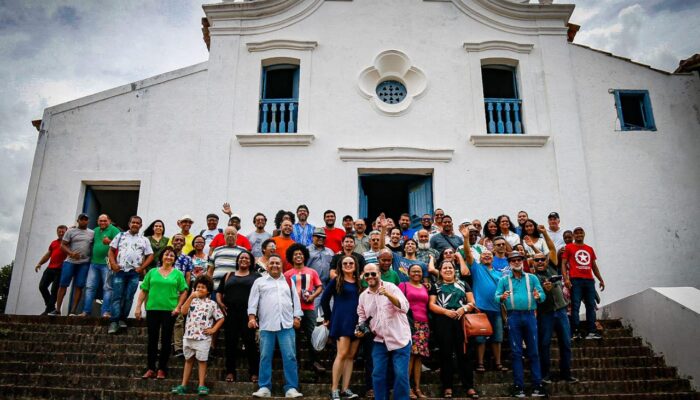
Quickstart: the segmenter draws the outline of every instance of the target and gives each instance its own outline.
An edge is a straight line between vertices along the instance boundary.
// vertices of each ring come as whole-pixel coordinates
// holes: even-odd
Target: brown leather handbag
[[[487,315],[483,313],[477,308],[475,308],[475,313],[468,314],[464,314],[462,320],[462,324],[464,335],[464,341],[465,353],[469,336],[491,336],[494,332]]]

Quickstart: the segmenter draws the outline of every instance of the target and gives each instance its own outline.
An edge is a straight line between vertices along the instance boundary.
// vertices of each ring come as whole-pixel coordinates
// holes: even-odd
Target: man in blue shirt
[[[499,280],[495,294],[494,299],[505,304],[508,312],[508,322],[514,380],[513,396],[520,398],[526,397],[524,390],[523,345],[523,339],[527,347],[527,355],[530,362],[533,388],[532,397],[545,397],[546,393],[542,385],[542,381],[538,351],[538,343],[537,322],[535,312],[537,308],[537,303],[543,302],[546,297],[538,278],[534,275],[523,272],[523,257],[517,250],[508,254],[510,273]]]
[[[415,238],[414,237],[416,230],[410,228],[411,223],[411,219],[409,213],[402,213],[399,219],[399,226],[402,232],[402,243],[409,239]]]
[[[298,222],[293,225],[293,230],[291,234],[292,240],[305,246],[306,247],[312,245],[312,238],[315,227],[307,222],[307,220],[309,213],[309,208],[303,204],[298,206],[296,211]]]

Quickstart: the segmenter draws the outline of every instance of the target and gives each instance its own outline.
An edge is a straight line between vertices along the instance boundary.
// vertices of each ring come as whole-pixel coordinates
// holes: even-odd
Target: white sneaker
[[[286,392],[285,397],[288,398],[299,398],[304,396],[300,393],[294,388],[291,388]]]
[[[253,397],[262,398],[266,398],[271,397],[271,392],[268,388],[264,387],[262,387],[257,391],[252,394]]]

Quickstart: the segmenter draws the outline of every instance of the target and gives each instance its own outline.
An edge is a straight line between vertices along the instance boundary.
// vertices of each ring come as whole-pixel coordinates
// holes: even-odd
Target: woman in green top
[[[165,228],[162,220],[155,220],[148,226],[144,232],[144,235],[149,241],[153,250],[155,263],[147,267],[147,272],[160,265],[160,257],[164,249],[169,241],[168,237],[164,236]]]
[[[432,333],[436,336],[440,354],[441,365],[440,374],[444,398],[452,398],[453,380],[454,369],[452,361],[453,353],[457,358],[461,380],[469,398],[479,398],[474,386],[472,346],[470,342],[466,352],[461,319],[466,313],[475,309],[475,301],[470,286],[457,278],[455,266],[452,261],[444,260],[440,265],[440,278],[436,284],[431,287],[429,294],[429,308],[434,316],[434,329]]]
[[[150,378],[165,379],[167,371],[167,364],[170,353],[175,318],[179,315],[181,306],[186,299],[188,286],[182,273],[173,267],[176,257],[174,249],[170,246],[166,246],[161,253],[160,260],[161,267],[153,269],[147,273],[141,285],[141,290],[136,306],[135,315],[137,319],[141,319],[142,313],[142,305],[146,300],[148,344],[147,372],[141,377],[145,379]],[[161,350],[158,354],[158,341],[161,336]],[[158,369],[156,375],[156,358],[158,358]]]

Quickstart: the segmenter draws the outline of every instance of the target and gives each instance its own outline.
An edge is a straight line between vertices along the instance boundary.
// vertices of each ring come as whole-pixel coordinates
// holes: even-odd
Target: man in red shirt
[[[316,372],[324,372],[325,368],[317,361],[317,355],[311,343],[311,336],[316,324],[317,314],[315,309],[314,300],[321,295],[323,288],[322,284],[317,272],[313,269],[306,266],[307,261],[310,257],[308,249],[300,243],[293,243],[285,252],[286,257],[292,265],[292,268],[285,272],[284,275],[289,285],[296,290],[299,297],[303,316],[301,320],[301,330],[304,334],[304,340],[309,352],[309,361]]]
[[[325,243],[326,247],[330,248],[334,253],[338,253],[342,248],[342,241],[346,234],[345,229],[335,228],[334,225],[336,221],[336,213],[332,210],[326,210],[324,213],[324,219],[325,225],[324,230],[326,234],[326,241]]]
[[[576,333],[579,323],[579,314],[580,306],[582,299],[586,307],[586,328],[578,331],[578,335],[590,339],[601,339],[600,335],[596,330],[595,324],[596,320],[596,296],[594,275],[598,280],[601,291],[605,289],[605,285],[596,262],[597,258],[594,249],[584,243],[585,233],[582,227],[576,227],[573,231],[574,242],[566,245],[563,256],[562,274],[565,284],[571,291],[571,330]]]
[[[48,268],[44,271],[39,284],[39,289],[45,304],[45,311],[40,315],[45,315],[55,310],[56,297],[59,285],[63,262],[67,256],[61,248],[61,241],[67,230],[67,226],[63,225],[59,225],[56,230],[57,234],[57,239],[51,242],[47,251],[42,257],[34,269],[38,273],[44,263],[49,260]],[[51,291],[49,292],[48,286],[51,286]]]
[[[251,245],[249,241],[246,236],[240,233],[240,229],[237,228],[238,232],[236,240],[236,246],[242,247],[251,252]],[[223,233],[218,233],[211,242],[209,246],[211,254],[215,248],[225,245],[226,241]],[[229,219],[228,226],[236,227],[236,219],[239,216],[234,216]]]

